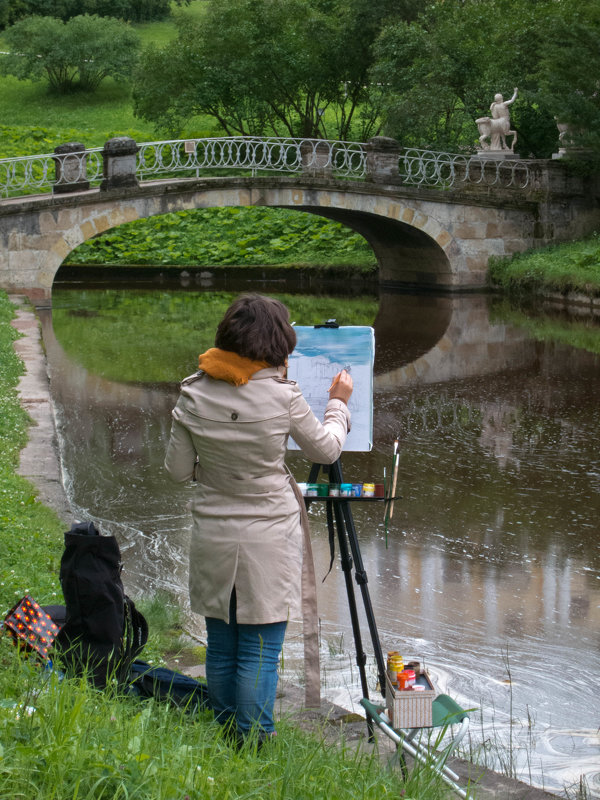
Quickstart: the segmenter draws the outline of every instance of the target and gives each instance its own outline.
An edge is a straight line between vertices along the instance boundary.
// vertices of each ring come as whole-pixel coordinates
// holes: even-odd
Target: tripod
[[[352,569],[355,565],[355,579],[360,588],[365,612],[377,665],[379,685],[382,693],[385,697],[385,666],[380,642],[368,588],[368,578],[363,564],[350,505],[353,500],[348,497],[327,497],[322,499],[326,501],[327,522],[332,559],[332,564],[336,534],[338,542],[342,569],[344,573],[356,653],[356,661],[359,671],[363,698],[369,698],[365,667],[367,656],[363,649],[362,638],[358,616],[355,592],[352,580]],[[343,480],[340,458],[331,465],[312,464],[308,481],[314,484],[322,468],[327,475],[330,483],[341,484]],[[369,739],[373,739],[373,723],[371,717],[367,716]],[[385,498],[356,498],[356,500],[382,500]],[[315,498],[305,498],[307,508]]]

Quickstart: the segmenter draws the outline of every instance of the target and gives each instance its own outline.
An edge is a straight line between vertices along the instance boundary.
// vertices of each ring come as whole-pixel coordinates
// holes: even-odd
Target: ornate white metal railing
[[[141,180],[197,176],[216,171],[236,171],[254,176],[271,172],[360,180],[368,178],[382,182],[441,189],[448,189],[466,184],[522,189],[528,186],[530,175],[527,163],[517,160],[499,160],[492,157],[452,154],[414,148],[402,148],[397,155],[398,176],[378,177],[370,171],[369,160],[370,144],[312,139],[237,137],[152,141],[138,146],[135,175]],[[103,178],[104,160],[103,148],[93,148],[82,151],[0,159],[0,196],[11,197],[49,190],[56,192],[81,190],[98,185]]]
[[[529,169],[526,163],[517,159],[497,159],[492,156],[453,154],[413,148],[406,148],[401,153],[399,163],[400,176],[404,184],[448,189],[461,183],[522,189],[526,189],[530,178]]]
[[[137,174],[141,178],[181,171],[198,174],[206,169],[240,170],[249,171],[253,174],[264,172],[296,173],[309,170],[320,170],[339,177],[362,178],[365,173],[365,145],[354,142],[283,138],[230,137],[152,142],[140,145]]]
[[[92,148],[81,152],[58,154],[47,154],[0,159],[0,195],[6,197],[24,195],[37,191],[41,192],[59,186],[64,189],[87,183],[91,185],[98,183],[102,179],[103,169],[102,148]]]

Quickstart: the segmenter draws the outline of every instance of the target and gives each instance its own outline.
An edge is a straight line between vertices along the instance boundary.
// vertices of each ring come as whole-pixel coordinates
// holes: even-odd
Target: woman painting
[[[285,378],[287,358],[297,343],[286,306],[273,298],[250,294],[237,299],[226,312],[216,331],[215,346],[199,357],[200,372],[182,381],[180,397],[173,412],[172,430],[165,461],[166,470],[174,481],[197,480],[191,505],[193,523],[190,556],[190,597],[192,610],[206,617],[207,639],[206,669],[209,697],[216,718],[240,740],[255,728],[262,739],[274,734],[273,714],[279,658],[288,619],[299,612],[302,550],[301,502],[284,462],[288,437],[292,436],[307,457],[315,463],[333,463],[341,453],[351,421],[347,405],[352,391],[352,377],[343,370],[331,386],[323,424],[314,416],[297,385]]]

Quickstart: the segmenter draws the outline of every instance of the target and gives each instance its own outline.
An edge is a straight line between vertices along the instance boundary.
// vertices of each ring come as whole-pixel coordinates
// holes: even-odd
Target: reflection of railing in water
[[[451,428],[461,429],[473,428],[479,431],[482,421],[482,412],[480,408],[468,405],[462,398],[451,398],[445,395],[429,395],[424,397],[412,398],[399,414],[400,429],[403,433],[410,434],[422,432],[432,433]]]
[[[544,415],[540,410],[538,399],[526,390],[517,409],[512,403],[505,404],[481,402],[471,404],[463,398],[449,396],[442,394],[421,396],[408,400],[398,414],[399,430],[403,435],[418,434],[434,434],[444,430],[470,431],[482,437],[481,444],[485,446],[497,441],[505,433],[510,432],[509,451],[533,451],[549,438],[557,443],[561,452],[564,448],[576,446],[583,434],[577,426],[562,419]]]

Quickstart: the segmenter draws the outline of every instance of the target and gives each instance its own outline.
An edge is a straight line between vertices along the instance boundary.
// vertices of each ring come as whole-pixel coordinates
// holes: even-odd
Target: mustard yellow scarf
[[[204,353],[199,355],[199,368],[214,379],[223,380],[237,386],[246,384],[252,375],[260,370],[271,366],[265,361],[256,361],[219,348],[211,348]]]

